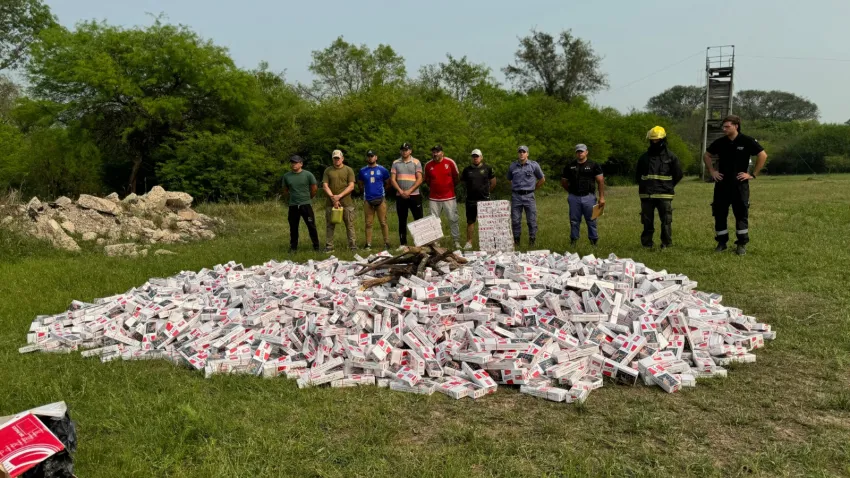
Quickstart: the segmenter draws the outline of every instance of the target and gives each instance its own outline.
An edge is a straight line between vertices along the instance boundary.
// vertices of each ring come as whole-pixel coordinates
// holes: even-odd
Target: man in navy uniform
[[[712,210],[715,221],[715,239],[717,243],[716,252],[722,252],[727,249],[729,234],[727,226],[728,209],[731,205],[735,217],[736,227],[736,255],[746,255],[746,245],[749,241],[748,226],[749,182],[758,176],[767,159],[767,154],[759,143],[754,138],[740,133],[741,125],[741,118],[732,114],[723,119],[722,127],[725,136],[714,141],[707,149],[704,155],[704,162],[709,173],[715,182]],[[752,174],[748,173],[751,156],[758,156]],[[714,169],[712,162],[712,155],[718,155],[718,170]]]

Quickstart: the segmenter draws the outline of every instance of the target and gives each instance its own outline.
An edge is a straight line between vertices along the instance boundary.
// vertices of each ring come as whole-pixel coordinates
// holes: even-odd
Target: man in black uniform
[[[475,223],[477,222],[477,205],[479,201],[489,201],[491,191],[495,188],[496,180],[493,170],[491,166],[483,162],[483,155],[479,149],[474,149],[471,153],[471,165],[464,168],[461,174],[461,178],[466,190],[466,200],[467,242],[464,248],[468,250],[473,249],[473,235]]]
[[[636,170],[636,180],[639,185],[639,195],[641,202],[641,219],[643,226],[643,232],[641,236],[641,242],[644,247],[649,248],[653,247],[654,223],[654,213],[657,208],[661,226],[661,249],[672,246],[672,202],[674,195],[674,187],[682,179],[683,174],[678,157],[667,148],[666,132],[662,126],[656,126],[647,133],[647,138],[650,142],[648,151],[639,158]]]
[[[722,125],[725,136],[716,140],[708,147],[704,157],[704,163],[715,183],[712,211],[715,219],[715,228],[717,245],[716,252],[721,252],[726,249],[729,236],[727,225],[728,210],[731,205],[736,221],[736,253],[743,256],[746,252],[746,245],[749,241],[748,228],[749,182],[758,176],[766,161],[767,154],[759,143],[753,138],[740,133],[741,122],[738,116],[730,115],[723,119]],[[757,156],[757,160],[752,174],[747,173],[751,156]],[[712,162],[712,155],[718,155],[718,170],[714,169]]]
[[[565,166],[562,173],[561,184],[568,193],[569,212],[571,228],[571,246],[575,246],[579,236],[582,217],[586,220],[588,231],[588,238],[594,247],[598,240],[597,220],[592,218],[593,206],[598,203],[601,207],[605,205],[603,171],[599,165],[593,161],[588,159],[588,147],[582,143],[575,146],[575,159]],[[595,195],[596,185],[599,189],[598,201]]]

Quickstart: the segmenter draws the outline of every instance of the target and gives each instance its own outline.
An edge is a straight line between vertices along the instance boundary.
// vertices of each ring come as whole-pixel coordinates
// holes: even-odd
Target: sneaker
[[[570,244],[571,247],[576,247],[577,243],[577,239],[571,239]]]
[[[297,253],[297,247],[290,247],[289,249],[289,253]]]
[[[314,251],[319,252],[321,248],[320,249],[320,245],[316,244],[312,246]]]
[[[386,251],[390,251],[392,248],[390,244],[391,243],[385,243],[385,249]]]
[[[718,243],[714,251],[719,253],[724,251],[727,249],[727,245],[724,243]]]
[[[458,250],[462,249],[462,244],[461,246],[460,242],[456,241],[454,244],[455,249]]]
[[[535,247],[536,245],[536,238],[530,238],[529,241],[529,247]]]
[[[740,256],[742,256],[746,254],[746,249],[745,245],[737,245],[737,247],[735,253]]]
[[[350,247],[350,251],[355,252],[358,250],[357,246],[353,246],[355,245],[351,246]]]
[[[471,242],[467,242],[465,246],[464,247],[465,250],[472,250],[473,248],[473,244]]]
[[[366,243],[364,246],[364,249],[369,250],[373,247],[372,246],[370,243]]]
[[[654,244],[642,244],[642,247],[645,249],[652,249],[654,246]]]
[[[598,240],[598,239],[594,240],[590,240],[590,242],[593,247],[597,246]]]
[[[668,249],[672,247],[672,244],[662,244],[660,247],[660,248],[662,251]]]
[[[406,245],[401,245],[395,250],[398,252],[406,252],[408,246]]]
[[[334,247],[332,246],[326,246],[324,250],[325,253],[333,253],[334,251]]]

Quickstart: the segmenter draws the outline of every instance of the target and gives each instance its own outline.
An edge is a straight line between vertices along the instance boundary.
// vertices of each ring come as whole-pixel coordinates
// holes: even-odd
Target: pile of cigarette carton
[[[477,219],[479,236],[479,247],[482,251],[491,252],[512,252],[514,248],[513,238],[510,219],[511,218],[510,201],[500,200],[498,201],[482,201],[477,203],[478,211],[478,215]]]
[[[122,294],[87,303],[74,301],[65,313],[35,317],[21,352],[68,352],[78,350],[101,361],[163,359],[212,375],[229,373],[295,378],[298,387],[374,385],[416,394],[442,393],[454,398],[479,398],[496,391],[499,385],[518,386],[520,392],[553,401],[584,402],[590,393],[606,384],[657,386],[670,393],[695,385],[697,378],[726,377],[725,364],[755,361],[754,351],[776,336],[771,327],[733,307],[722,305],[720,295],[696,291],[697,283],[684,275],[653,270],[632,260],[535,251],[527,253],[467,252],[468,265],[441,275],[435,270],[361,291],[360,283],[376,277],[353,275],[376,255],[347,262],[334,258],[302,264],[272,261],[248,268],[232,263],[151,280]]]
[[[421,219],[408,223],[407,227],[414,241],[414,245],[418,247],[434,242],[444,237],[439,216],[427,215]]]

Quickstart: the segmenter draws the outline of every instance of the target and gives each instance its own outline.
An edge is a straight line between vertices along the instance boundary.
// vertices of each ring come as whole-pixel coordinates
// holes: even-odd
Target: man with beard
[[[593,161],[588,159],[588,147],[584,144],[577,144],[575,148],[575,159],[565,165],[562,174],[561,185],[568,193],[569,216],[571,228],[570,232],[571,246],[574,247],[578,241],[582,218],[587,223],[588,237],[592,245],[596,246],[599,238],[596,219],[592,216],[594,207],[597,203],[601,206],[605,206],[605,197],[604,176],[600,165]],[[595,194],[598,187],[598,200]]]
[[[678,157],[668,149],[665,129],[660,126],[656,126],[647,133],[650,148],[639,158],[636,169],[636,180],[639,185],[639,195],[641,202],[641,221],[643,225],[643,231],[641,235],[641,242],[644,248],[653,248],[654,222],[654,214],[657,209],[661,225],[661,250],[672,246],[672,202],[674,195],[674,187],[682,179],[683,174]]]

